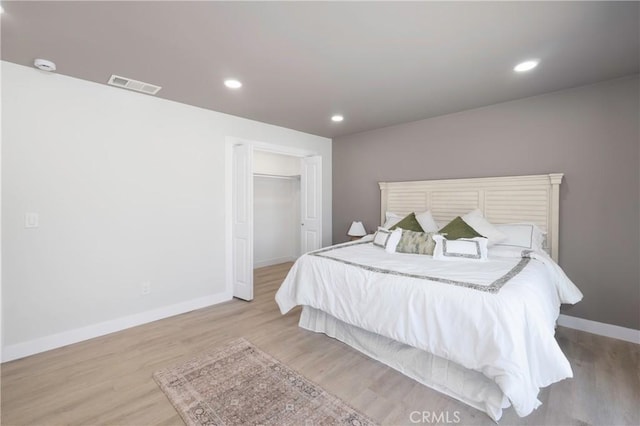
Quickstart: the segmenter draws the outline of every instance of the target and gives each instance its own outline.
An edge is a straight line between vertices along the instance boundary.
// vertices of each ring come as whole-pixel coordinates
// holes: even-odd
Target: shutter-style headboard
[[[385,222],[385,212],[392,212],[404,215],[413,212],[431,211],[437,222],[445,223],[478,207],[490,222],[495,224],[525,222],[534,223],[547,233],[547,245],[553,259],[558,262],[559,196],[559,187],[563,177],[562,173],[539,175],[436,180],[397,182],[379,182],[381,194],[381,223]]]

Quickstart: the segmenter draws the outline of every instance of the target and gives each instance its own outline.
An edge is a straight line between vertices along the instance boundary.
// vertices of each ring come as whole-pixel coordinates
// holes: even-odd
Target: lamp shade
[[[347,235],[352,236],[359,236],[357,237],[365,236],[367,233],[361,221],[353,221],[349,230],[347,234]]]

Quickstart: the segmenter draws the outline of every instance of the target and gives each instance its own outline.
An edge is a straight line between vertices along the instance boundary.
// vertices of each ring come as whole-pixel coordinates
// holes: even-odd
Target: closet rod
[[[289,176],[279,175],[264,174],[258,173],[254,173],[253,176],[256,177],[272,178],[277,179],[300,179],[300,175]]]

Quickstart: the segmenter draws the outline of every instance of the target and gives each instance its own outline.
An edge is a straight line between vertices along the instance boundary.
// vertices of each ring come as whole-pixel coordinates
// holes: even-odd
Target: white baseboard
[[[223,292],[147,311],[67,331],[4,347],[2,351],[2,362],[10,361],[50,350],[122,330],[191,311],[224,302],[232,299],[232,293]]]
[[[286,257],[282,257],[269,259],[257,261],[254,261],[254,269],[288,262],[293,262],[298,258],[294,256],[284,256]]]
[[[594,334],[617,339],[637,344],[640,344],[640,330],[633,329],[594,321],[561,314],[558,319],[558,325]]]

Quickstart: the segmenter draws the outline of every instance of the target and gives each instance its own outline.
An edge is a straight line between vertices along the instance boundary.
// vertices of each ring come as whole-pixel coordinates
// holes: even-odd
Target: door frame
[[[233,162],[233,149],[234,145],[248,145],[252,151],[262,151],[277,154],[292,156],[302,158],[312,156],[321,156],[320,152],[271,143],[246,139],[237,137],[227,136],[225,139],[225,219],[225,270],[226,292],[232,296],[234,291],[233,284],[233,193],[234,189]],[[320,209],[321,218],[320,221],[321,225],[320,231],[322,240],[322,223],[324,220],[322,205]],[[251,231],[251,250],[253,250],[253,228]],[[253,198],[249,200],[251,210],[253,208]],[[320,179],[318,184],[322,190],[322,179]],[[253,179],[253,172],[252,169],[250,178]]]

